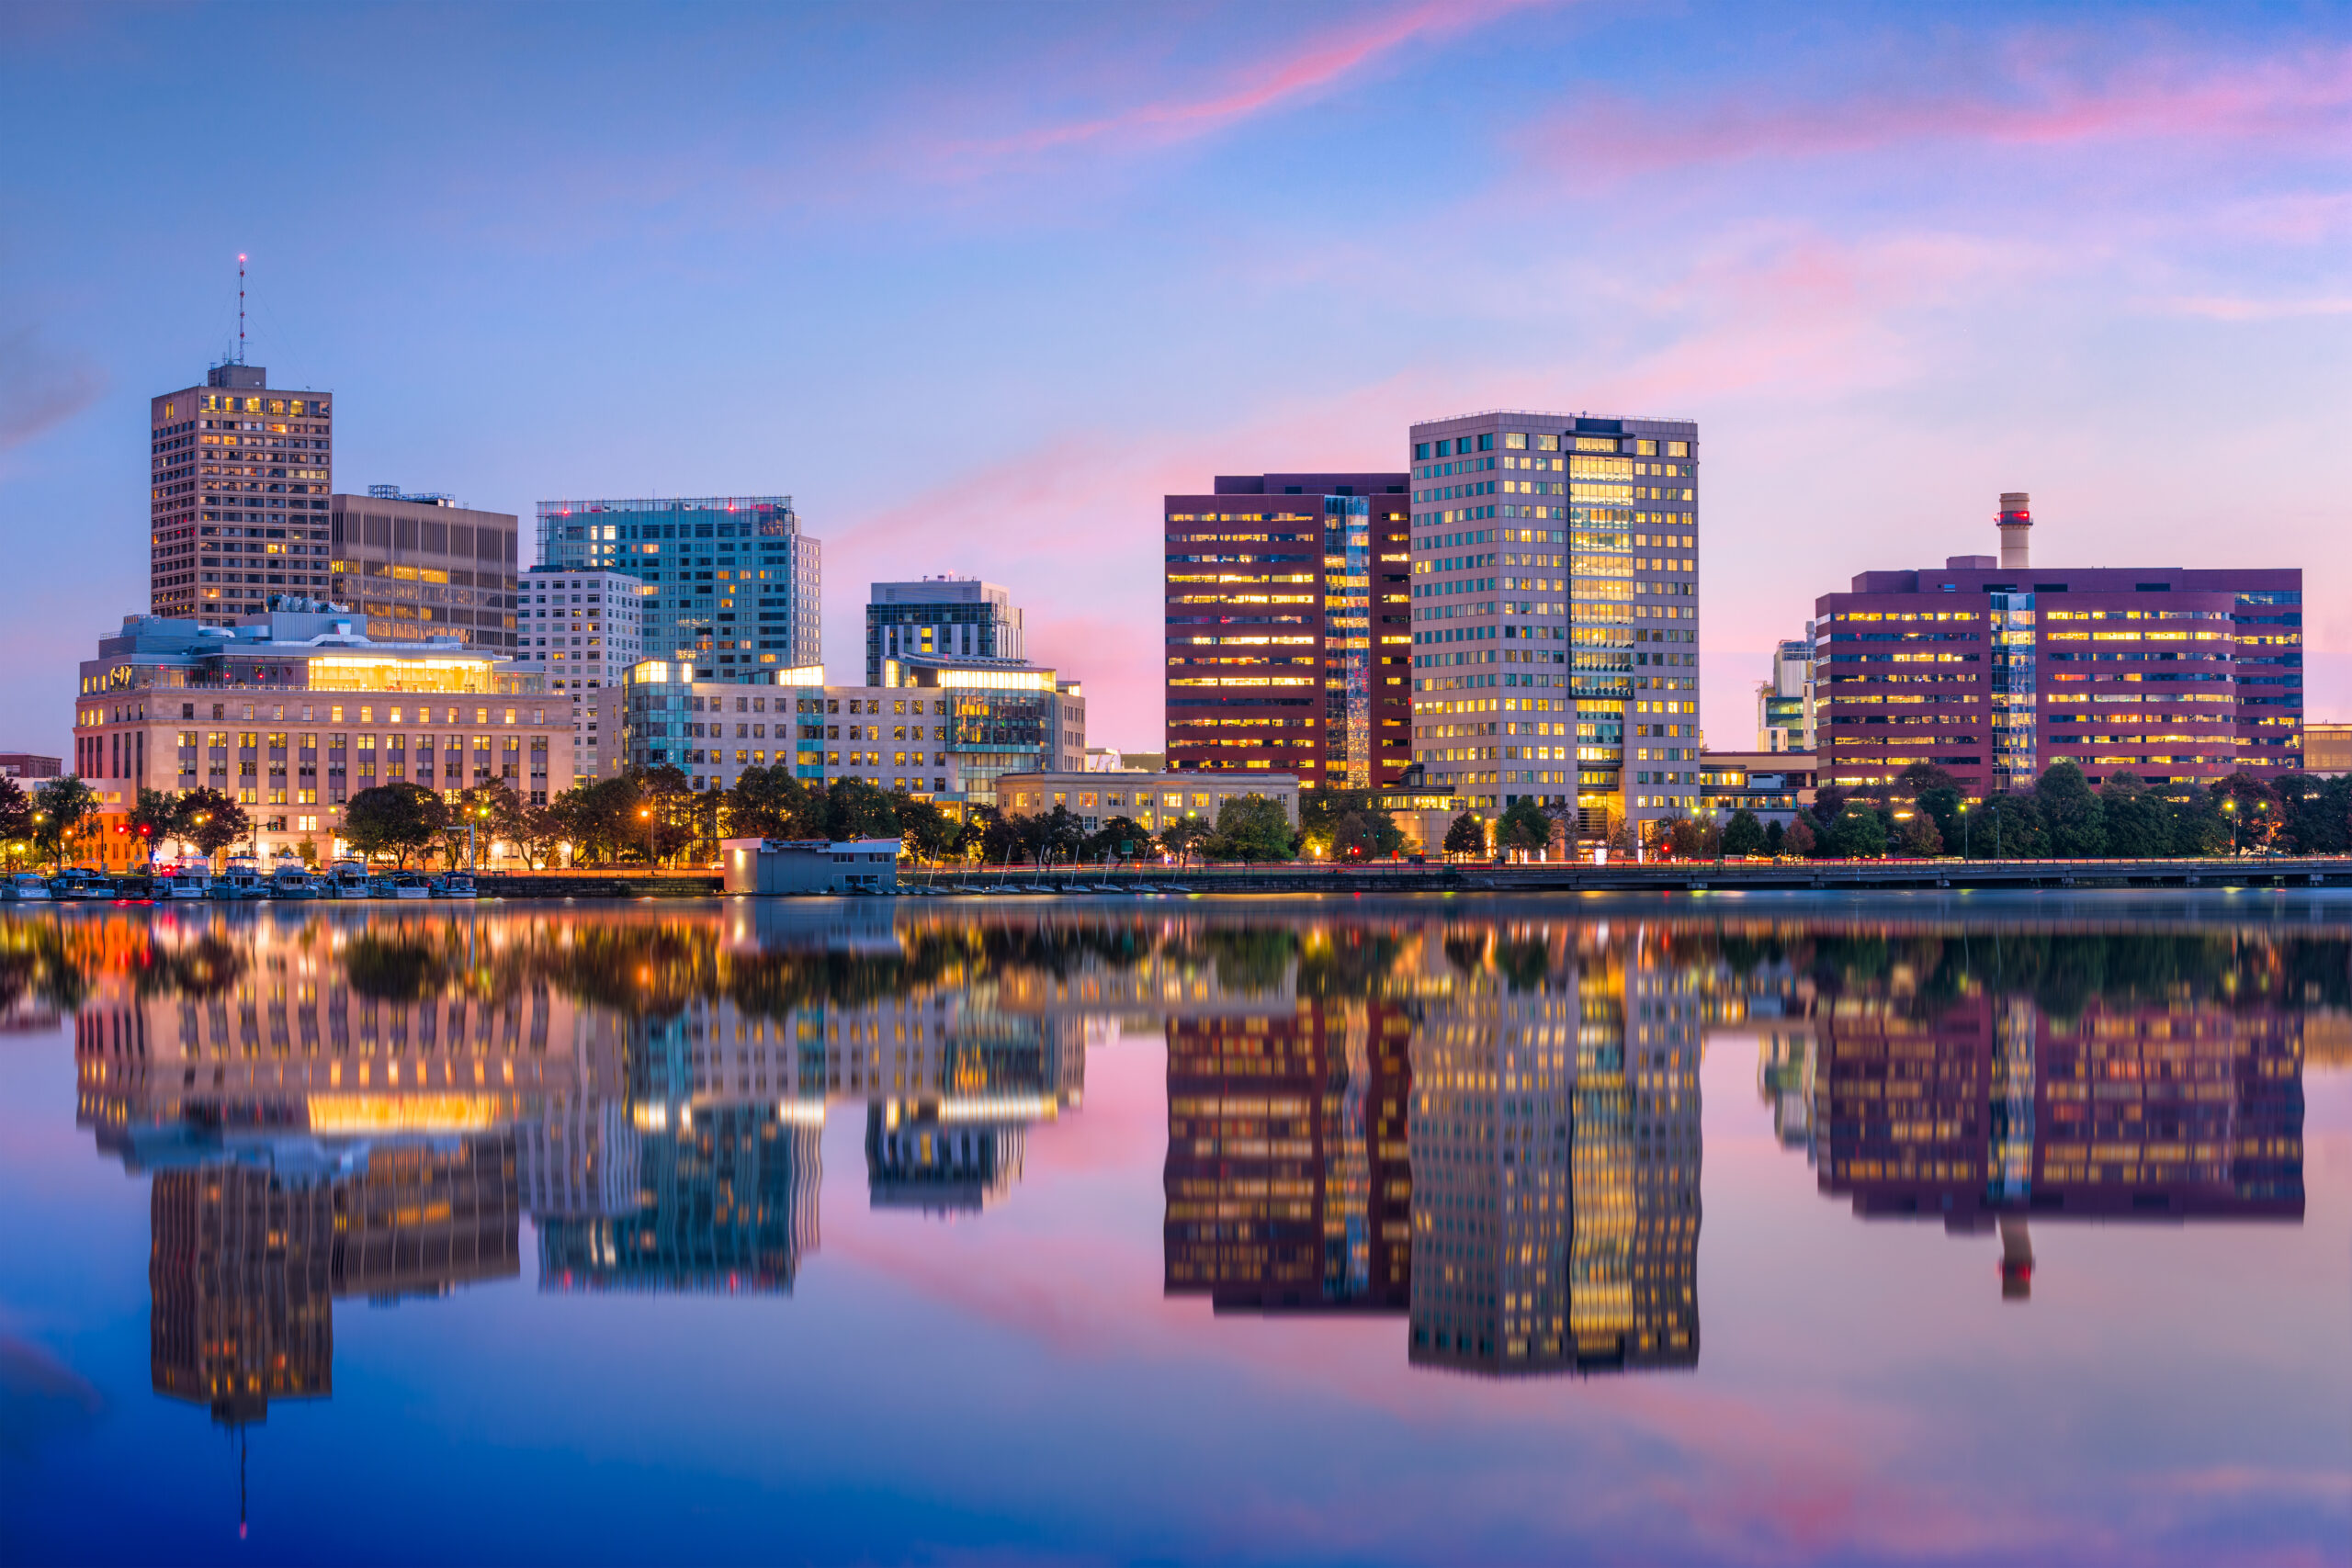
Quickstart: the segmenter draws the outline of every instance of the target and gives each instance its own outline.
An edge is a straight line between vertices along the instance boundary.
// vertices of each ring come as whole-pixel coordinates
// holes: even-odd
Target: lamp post
[[[649,878],[653,877],[655,867],[656,844],[652,808],[649,806],[640,807],[639,816],[647,823]]]
[[[2239,845],[2237,825],[2237,803],[2234,797],[2228,797],[2223,801],[2222,807],[2227,817],[2231,830],[2232,851],[2233,858],[2239,852]]]
[[[1969,803],[1963,800],[1959,803],[1957,809],[1963,826],[1963,860],[1970,858],[1970,839],[1968,816]]]

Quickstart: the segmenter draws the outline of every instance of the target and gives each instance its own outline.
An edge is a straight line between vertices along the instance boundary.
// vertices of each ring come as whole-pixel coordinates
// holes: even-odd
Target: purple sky
[[[1996,493],[2032,491],[2044,564],[2301,565],[2307,573],[2311,716],[2352,716],[2352,619],[2343,612],[2352,319],[2352,16],[2321,6],[1815,8],[1470,4],[1323,7],[8,8],[0,26],[0,507],[24,589],[0,635],[17,678],[0,689],[0,747],[66,752],[74,662],[146,594],[145,399],[197,379],[234,334],[234,255],[254,255],[251,361],[339,396],[337,488],[392,481],[527,515],[540,497],[789,492],[826,549],[828,664],[855,678],[866,581],[958,570],[1008,583],[1030,615],[1032,651],[1088,681],[1098,743],[1159,741],[1158,498],[1226,471],[1401,467],[1407,422],[1493,406],[1677,415],[1702,422],[1704,714],[1713,745],[1747,746],[1765,651],[1853,572],[1990,549]]]

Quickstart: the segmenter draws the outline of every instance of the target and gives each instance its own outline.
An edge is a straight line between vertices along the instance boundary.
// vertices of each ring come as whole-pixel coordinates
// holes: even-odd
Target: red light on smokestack
[[[2005,570],[2024,570],[2030,568],[2030,533],[2032,524],[2028,492],[2003,492],[2000,497],[2000,508],[1996,520],[2001,537],[2000,566]]]

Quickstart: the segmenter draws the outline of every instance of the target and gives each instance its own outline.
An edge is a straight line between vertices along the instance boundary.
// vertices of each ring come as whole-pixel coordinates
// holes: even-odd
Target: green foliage
[[[62,861],[67,846],[78,838],[88,820],[98,814],[97,792],[75,774],[47,780],[37,788],[33,801],[34,818],[32,837],[40,859],[54,863]]]
[[[1777,856],[1784,852],[1787,847],[1788,829],[1782,823],[1776,819],[1765,826],[1763,837],[1763,850],[1765,853]]]
[[[2129,773],[2109,773],[2098,790],[2107,854],[2130,858],[2159,857],[2173,852],[2165,799],[2148,789],[2136,775]]]
[[[2031,791],[2011,791],[1990,795],[1972,812],[1968,846],[1973,858],[2043,858],[2049,853],[2049,840],[2038,800]]]
[[[1703,853],[1705,835],[1701,824],[1690,818],[1676,818],[1660,821],[1658,825],[1658,842],[1660,849],[1679,859],[1696,859]]]
[[[1814,857],[1821,852],[1820,837],[1807,814],[1799,813],[1792,820],[1784,833],[1783,842],[1786,852],[1804,857]]]
[[[837,842],[858,839],[899,838],[900,833],[898,806],[891,794],[863,779],[843,778],[833,781],[822,794],[821,834]]]
[[[1507,807],[1497,825],[1496,839],[1499,846],[1510,851],[1529,853],[1548,848],[1553,838],[1553,824],[1539,804],[1530,797],[1522,797]]]
[[[2298,854],[2341,854],[2352,848],[2352,774],[2324,777],[2296,773],[2275,779],[2272,788],[2279,800],[2282,818],[2278,841],[2280,848]]]
[[[933,801],[917,799],[910,792],[897,791],[891,795],[899,831],[904,847],[922,861],[935,862],[948,856],[957,840],[961,826]]]
[[[1253,795],[1228,796],[1221,804],[1215,834],[1208,845],[1209,852],[1220,858],[1249,863],[1288,861],[1295,855],[1296,842],[1283,804],[1273,798]]]
[[[1899,823],[1896,842],[1905,855],[1926,858],[1941,854],[1945,847],[1942,835],[1933,817],[1924,810],[1915,810],[1908,819]]]
[[[1448,856],[1475,857],[1484,855],[1487,850],[1487,835],[1484,824],[1475,814],[1465,811],[1457,817],[1449,827],[1442,844],[1443,852]]]
[[[1203,849],[1215,836],[1215,829],[1207,821],[1193,818],[1185,818],[1167,825],[1159,833],[1159,842],[1167,852],[1182,860]]]
[[[34,807],[31,801],[14,778],[0,775],[0,841],[13,843],[32,837]]]
[[[1393,856],[1405,843],[1404,833],[1373,791],[1317,786],[1301,796],[1299,837],[1303,844],[1312,844],[1335,860],[1369,860]]]
[[[1081,852],[1088,859],[1100,860],[1106,857],[1121,860],[1132,858],[1148,852],[1153,840],[1149,831],[1129,818],[1120,816],[1108,818],[1098,830],[1085,840]]]
[[[1844,858],[1875,858],[1885,854],[1889,839],[1885,819],[1876,808],[1862,801],[1849,801],[1829,827],[1823,841],[1829,854]]]
[[[412,782],[397,781],[358,792],[345,807],[343,836],[364,860],[390,854],[403,870],[410,855],[423,850],[438,837],[448,821],[448,807],[438,795]]]
[[[2091,858],[2106,852],[2106,836],[2101,801],[2089,786],[2079,766],[2071,761],[2060,761],[2045,770],[2034,785],[2033,794],[2048,838],[2049,853],[2059,858]]]
[[[725,831],[728,837],[788,840],[806,840],[823,836],[822,795],[795,776],[788,765],[780,762],[773,766],[745,768],[725,796]]]
[[[636,778],[625,775],[576,784],[559,795],[550,807],[573,847],[574,863],[583,858],[594,863],[609,863],[628,849],[642,850],[646,842],[646,823],[639,818],[640,789]]]
[[[226,794],[205,786],[186,791],[179,798],[173,835],[184,844],[192,845],[208,858],[232,844],[243,841],[250,836],[251,823],[245,809]]]
[[[1724,827],[1720,840],[1721,852],[1730,856],[1749,856],[1763,852],[1767,847],[1768,832],[1759,818],[1749,808],[1740,807],[1735,811]]]

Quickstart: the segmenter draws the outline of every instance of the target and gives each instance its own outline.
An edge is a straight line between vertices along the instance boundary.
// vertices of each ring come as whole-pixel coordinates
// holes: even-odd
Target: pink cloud
[[[1290,51],[1240,72],[1241,85],[1226,91],[1167,96],[1094,117],[1045,124],[994,138],[949,140],[930,150],[933,175],[968,177],[1002,164],[1072,148],[1106,147],[1160,148],[1198,139],[1264,113],[1277,111],[1337,86],[1409,42],[1466,31],[1537,0],[1438,0],[1397,10],[1373,13],[1304,39]]]
[[[1536,138],[1537,147],[1586,180],[1690,165],[1864,154],[1937,141],[2045,148],[2108,141],[2289,141],[2313,137],[2325,146],[2343,134],[2352,112],[2352,51],[2316,52],[2286,59],[2209,63],[2201,58],[2163,56],[2098,81],[2020,49],[2003,76],[1953,89],[1843,94],[1817,102],[1783,102],[1724,97],[1690,114],[1667,106],[1636,106],[1616,99],[1589,102],[1548,122]]]

